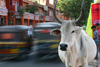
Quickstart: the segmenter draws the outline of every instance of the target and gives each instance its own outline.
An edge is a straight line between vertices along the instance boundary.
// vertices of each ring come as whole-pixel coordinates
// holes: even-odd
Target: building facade
[[[22,8],[26,7],[27,4],[31,4],[33,3],[26,1],[28,0],[5,0],[7,1],[6,5],[9,12],[8,15],[9,13],[9,18],[8,25],[25,25],[29,26],[30,25],[34,25],[34,14],[28,13],[29,12],[24,12],[23,16],[20,16],[20,13],[17,11],[20,9],[24,9]]]
[[[0,26],[7,25],[8,25],[8,9],[6,7],[6,1],[4,0],[0,0]]]
[[[31,0],[29,1],[35,2],[36,1],[40,4],[44,6],[44,10],[46,10],[45,15],[45,20],[56,21],[54,18],[53,13],[54,4],[56,0]],[[65,20],[71,19],[68,17],[63,16],[63,14],[58,11],[58,10],[57,8],[56,12],[60,19]],[[50,18],[50,19],[49,20],[49,18]]]
[[[31,24],[34,28],[35,23],[46,22],[57,22],[54,17],[53,14],[53,12],[54,4],[56,0],[0,0],[1,3],[0,4],[1,7],[0,8],[1,12],[0,10],[1,14],[0,12],[1,16],[0,14],[0,21],[4,23],[6,25],[25,25],[30,26]],[[34,2],[37,1],[38,3],[39,10],[33,13],[25,12],[24,11],[23,15],[19,15],[21,14],[19,11],[20,9],[25,10],[27,5],[34,5],[33,2]],[[57,8],[56,12],[60,19],[66,20],[70,19],[65,17],[64,17],[62,13],[61,14]]]

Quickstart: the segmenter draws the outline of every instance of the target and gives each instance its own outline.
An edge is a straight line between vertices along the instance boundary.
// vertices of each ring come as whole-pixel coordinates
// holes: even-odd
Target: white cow
[[[58,49],[59,56],[63,63],[65,63],[66,67],[71,67],[69,66],[74,67],[88,67],[88,63],[89,63],[94,60],[94,59],[96,55],[97,50],[96,45],[93,39],[89,36],[88,35],[82,28],[75,25],[75,24],[79,22],[83,19],[84,13],[84,0],[83,0],[82,5],[82,9],[80,17],[76,20],[70,21],[63,21],[57,17],[56,12],[55,13],[56,8],[57,0],[55,5],[54,8],[54,15],[57,20],[61,23],[62,23],[62,25],[60,29],[55,29],[52,31],[51,32],[52,35],[60,35],[61,33],[61,41],[59,46]]]

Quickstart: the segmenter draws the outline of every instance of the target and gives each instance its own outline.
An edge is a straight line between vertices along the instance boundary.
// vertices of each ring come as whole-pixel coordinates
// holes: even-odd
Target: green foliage
[[[24,12],[26,12],[26,10],[24,9],[19,9],[18,11],[20,14],[20,16],[23,16]]]
[[[36,2],[34,2],[33,5],[27,5],[26,8],[29,13],[34,13],[32,12],[38,11],[39,7],[38,8],[38,3]]]
[[[71,16],[69,17],[77,19],[79,17],[81,9],[81,6],[82,0],[59,0],[58,4],[57,5],[57,6],[62,14],[63,12],[65,16],[67,17]],[[91,3],[93,0],[85,0],[85,11],[84,22],[80,23],[82,24],[86,24],[87,22],[88,17],[89,13],[89,11]]]

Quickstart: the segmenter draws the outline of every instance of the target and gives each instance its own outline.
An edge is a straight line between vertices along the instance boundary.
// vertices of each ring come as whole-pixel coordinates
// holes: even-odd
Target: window
[[[37,11],[34,12],[35,15],[39,15],[39,12]]]
[[[43,16],[43,12],[40,12],[40,16]]]
[[[17,13],[18,9],[17,11],[18,6],[15,6],[15,10]]]
[[[1,5],[3,8],[3,0],[1,0]]]
[[[48,10],[46,13],[46,16],[50,15],[49,14]]]
[[[12,0],[10,2],[11,6],[12,4]]]
[[[49,0],[49,3],[53,5],[53,0]]]
[[[6,4],[5,6],[6,2],[4,0],[4,7],[6,7]]]
[[[45,12],[44,15],[45,17]]]
[[[49,11],[49,16],[53,16],[53,12],[51,11]]]

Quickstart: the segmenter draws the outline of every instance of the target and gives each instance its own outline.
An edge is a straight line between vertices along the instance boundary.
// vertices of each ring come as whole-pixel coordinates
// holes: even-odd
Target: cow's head
[[[67,21],[63,21],[60,19],[59,18],[56,14],[56,8],[57,0],[55,6],[54,7],[54,11],[53,12],[55,17],[58,22],[62,24],[61,28],[59,29],[55,29],[51,31],[52,36],[53,35],[57,35],[55,36],[61,35],[61,40],[60,45],[59,45],[61,50],[63,51],[70,50],[70,49],[74,44],[77,38],[78,38],[77,35],[77,34],[80,30],[80,28],[75,25],[77,24],[78,25],[83,18],[84,14],[84,0],[83,0],[82,5],[81,13],[80,16],[77,20]]]

